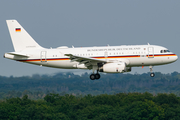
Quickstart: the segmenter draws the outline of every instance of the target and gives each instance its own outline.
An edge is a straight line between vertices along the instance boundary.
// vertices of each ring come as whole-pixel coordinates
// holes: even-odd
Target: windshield
[[[167,53],[171,51],[168,50],[161,50],[160,53]]]

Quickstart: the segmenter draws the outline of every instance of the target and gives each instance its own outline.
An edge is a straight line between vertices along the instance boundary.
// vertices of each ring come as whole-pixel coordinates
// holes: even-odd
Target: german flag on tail
[[[21,28],[16,28],[15,31],[17,32],[21,32]]]

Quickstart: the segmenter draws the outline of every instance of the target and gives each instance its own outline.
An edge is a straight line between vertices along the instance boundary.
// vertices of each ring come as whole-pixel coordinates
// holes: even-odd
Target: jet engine
[[[130,72],[131,71],[131,67],[126,67],[126,66],[125,62],[119,62],[117,63],[107,63],[102,66],[99,70],[100,72],[111,73],[117,73]]]

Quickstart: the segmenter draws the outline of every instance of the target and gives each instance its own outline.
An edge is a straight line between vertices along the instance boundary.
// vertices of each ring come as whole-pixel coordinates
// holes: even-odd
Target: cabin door
[[[152,47],[148,47],[148,58],[154,58],[154,48]]]
[[[40,58],[41,62],[47,62],[46,56],[47,52],[45,51],[41,51],[41,53]]]

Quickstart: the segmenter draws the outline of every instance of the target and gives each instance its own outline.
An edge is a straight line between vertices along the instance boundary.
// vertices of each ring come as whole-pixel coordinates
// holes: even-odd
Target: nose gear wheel
[[[151,74],[150,72],[150,76],[153,77],[155,76],[155,72],[154,74],[152,67],[153,69],[153,66],[149,66]]]

